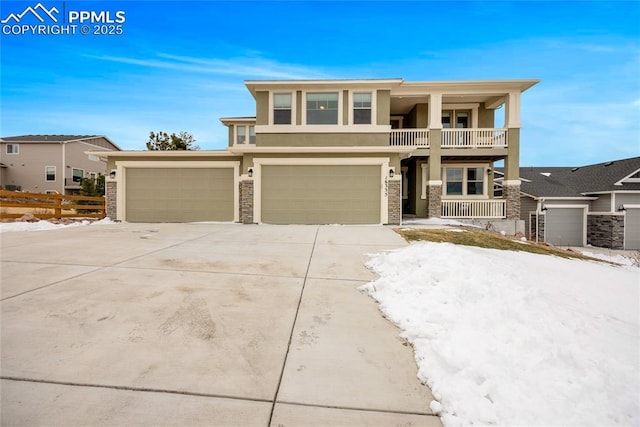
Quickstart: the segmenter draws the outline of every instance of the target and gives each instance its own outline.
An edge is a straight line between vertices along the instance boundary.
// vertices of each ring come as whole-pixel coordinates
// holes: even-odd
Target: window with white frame
[[[273,93],[273,124],[292,124],[292,93]]]
[[[82,169],[77,168],[73,168],[72,173],[72,179],[73,183],[77,183],[77,184],[81,183],[83,178],[84,178],[84,170]]]
[[[56,181],[56,167],[54,166],[46,166],[45,169],[45,180],[49,182]]]
[[[443,169],[443,173],[444,183],[443,182],[444,195],[449,196],[481,196],[485,194],[485,167],[475,167],[451,166]]]
[[[372,92],[354,92],[353,95],[353,124],[372,124]]]
[[[339,96],[338,92],[322,92],[314,93],[310,92],[306,94],[306,124],[313,125],[338,125],[338,106]]]
[[[6,154],[19,154],[19,145],[17,144],[6,144]]]
[[[255,145],[256,141],[255,130],[255,125],[236,125],[236,144],[247,144],[247,143]]]
[[[448,110],[442,111],[442,126],[446,129],[454,127],[458,129],[463,128],[470,128],[470,111]],[[455,120],[455,123],[452,122]]]

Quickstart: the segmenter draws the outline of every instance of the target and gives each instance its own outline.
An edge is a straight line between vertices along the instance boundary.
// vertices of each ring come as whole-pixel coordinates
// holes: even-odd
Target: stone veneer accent
[[[503,185],[503,197],[506,201],[506,219],[512,219],[516,220],[520,219],[520,208],[521,204],[520,197],[520,185]]]
[[[243,180],[239,182],[240,202],[240,217],[239,219],[241,223],[246,224],[250,224],[254,223],[253,216],[254,187],[254,180]]]
[[[587,214],[587,243],[593,246],[614,249],[624,249],[624,216],[620,214]]]
[[[388,224],[399,225],[401,221],[401,207],[402,203],[401,186],[401,180],[388,180]]]
[[[428,185],[426,191],[427,189],[427,217],[441,217],[442,213],[442,185]]]
[[[113,220],[117,220],[117,182],[105,182],[106,208],[106,216]]]

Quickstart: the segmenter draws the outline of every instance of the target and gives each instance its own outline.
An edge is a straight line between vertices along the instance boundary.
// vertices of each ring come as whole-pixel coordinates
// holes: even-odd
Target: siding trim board
[[[127,168],[141,169],[145,168],[152,169],[163,168],[170,169],[193,168],[232,168],[234,177],[233,190],[234,210],[233,221],[238,223],[240,218],[239,211],[239,195],[240,161],[118,161],[116,165],[117,200],[117,217],[119,220],[126,221],[126,184]]]

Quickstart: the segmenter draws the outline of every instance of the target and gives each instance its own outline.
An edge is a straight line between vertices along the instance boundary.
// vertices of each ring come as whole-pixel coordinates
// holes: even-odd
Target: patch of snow
[[[632,266],[637,265],[636,261],[628,257],[621,255],[610,255],[599,253],[592,252],[588,251],[579,251],[584,255],[589,257],[606,261],[626,266]]]
[[[16,222],[0,223],[0,233],[8,232],[29,231],[41,231],[54,230],[64,228],[93,225],[98,225],[115,224],[108,217],[98,221],[91,221],[85,220],[77,222],[73,222],[68,224],[56,224],[46,220],[42,220],[35,222]]]
[[[446,232],[466,232],[466,230],[457,228],[454,228],[450,229],[445,229]]]
[[[503,251],[443,243],[417,242],[407,247],[373,256],[367,265],[381,277],[361,287],[379,302],[381,311],[401,328],[403,337],[412,343],[419,368],[418,378],[430,386],[439,406],[431,402],[431,410],[440,409],[444,426],[493,425],[576,425],[587,426],[640,425],[640,319],[638,315],[640,296],[640,269],[512,251]]]

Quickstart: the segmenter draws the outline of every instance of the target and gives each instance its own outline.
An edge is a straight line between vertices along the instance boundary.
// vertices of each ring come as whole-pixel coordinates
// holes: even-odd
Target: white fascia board
[[[255,123],[256,121],[256,117],[223,117],[219,119],[222,123],[226,125],[231,124],[240,123],[244,124],[249,123]]]
[[[597,197],[589,197],[585,196],[581,197],[547,197],[539,196],[538,198],[541,200],[565,200],[569,201],[574,200],[596,200],[599,198]]]
[[[404,81],[400,78],[395,79],[348,79],[304,80],[246,80],[245,85],[254,96],[257,90],[275,90],[280,89],[299,90],[323,88],[329,88],[339,90],[353,88],[361,88],[388,89],[399,86]]]

